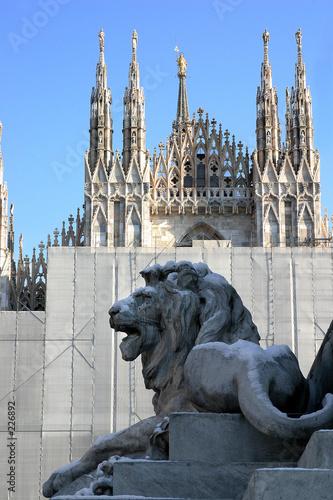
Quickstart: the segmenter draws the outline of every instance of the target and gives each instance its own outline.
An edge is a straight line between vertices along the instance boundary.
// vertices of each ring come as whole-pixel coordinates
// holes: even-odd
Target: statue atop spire
[[[185,59],[184,56],[183,52],[181,52],[176,60],[177,64],[179,69],[178,76],[186,76],[186,70],[187,72],[186,66],[188,66],[188,64]],[[177,56],[179,51],[179,50],[177,46],[176,45],[175,51],[177,52]]]
[[[104,38],[105,34],[102,28],[98,34],[99,38],[100,52],[104,52]]]
[[[300,28],[295,34],[296,42],[297,42],[298,52],[298,63],[301,63],[302,61],[302,45],[301,41],[302,37],[302,32]]]
[[[136,57],[136,51],[138,39],[138,36],[136,31],[134,28],[132,35],[132,53],[133,57],[135,55]]]
[[[185,59],[183,52],[181,52],[176,60],[178,67],[179,89],[178,94],[177,113],[177,117],[175,123],[176,131],[181,124],[190,123],[189,112],[187,94],[185,78],[186,80],[186,73],[188,64]],[[175,50],[178,56],[179,49],[176,45]]]
[[[266,28],[265,31],[262,36],[264,43],[264,64],[268,64],[269,63],[268,54],[268,42],[270,39],[270,35]]]

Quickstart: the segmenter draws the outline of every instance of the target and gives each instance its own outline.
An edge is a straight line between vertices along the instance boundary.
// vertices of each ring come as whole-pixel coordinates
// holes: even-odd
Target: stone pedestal
[[[297,464],[305,443],[293,441],[286,442],[261,434],[248,423],[242,415],[226,414],[175,413],[170,416],[170,461],[134,460],[122,461],[114,463],[113,486],[114,497],[102,496],[84,496],[86,500],[112,498],[116,500],[142,499],[149,500],[219,499],[230,500],[261,500],[265,498],[274,499],[311,500],[318,498],[331,498],[333,489],[333,431],[321,431],[314,433]],[[78,497],[71,496],[73,490],[64,490],[62,495],[53,497],[57,500],[73,500]]]
[[[127,462],[119,462],[114,465],[114,495],[136,495],[146,497],[151,497],[155,495],[162,498],[169,497],[173,498],[178,497],[186,499],[226,499],[242,499],[245,491],[252,475],[259,467],[279,467],[280,463],[212,463],[193,461],[153,461],[138,460]]]
[[[169,456],[170,460],[190,460],[213,463],[230,462],[297,462],[305,448],[305,443],[298,440],[284,441],[279,438],[274,438],[261,433],[250,424],[242,414],[194,413],[175,413],[170,415],[170,437]]]

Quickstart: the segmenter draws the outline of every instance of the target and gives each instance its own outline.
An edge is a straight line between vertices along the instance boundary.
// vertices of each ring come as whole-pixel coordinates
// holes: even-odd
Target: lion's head
[[[123,360],[132,361],[142,354],[143,372],[146,387],[155,390],[155,412],[156,405],[160,408],[161,399],[165,400],[162,406],[168,403],[167,399],[182,391],[183,383],[183,366],[189,352],[195,344],[216,341],[222,341],[230,344],[242,339],[258,343],[259,335],[249,312],[244,306],[236,291],[222,276],[211,272],[205,264],[194,264],[184,261],[178,263],[169,262],[163,266],[157,264],[141,272],[147,286],[139,289],[126,298],[117,302],[109,310],[111,327],[127,334],[120,344]],[[172,411],[182,411],[182,404],[178,401]]]

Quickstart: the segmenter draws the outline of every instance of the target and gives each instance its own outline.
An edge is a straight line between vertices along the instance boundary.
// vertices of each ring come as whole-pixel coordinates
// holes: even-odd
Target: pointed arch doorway
[[[193,241],[225,241],[225,239],[216,228],[205,222],[199,221],[193,225],[181,234],[177,241],[177,246],[193,246]]]

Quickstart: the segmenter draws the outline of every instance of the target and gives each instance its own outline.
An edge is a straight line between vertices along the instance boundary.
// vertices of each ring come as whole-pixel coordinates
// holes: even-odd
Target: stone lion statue
[[[120,344],[123,359],[130,362],[141,355],[143,368],[142,372],[146,388],[154,390],[153,403],[155,416],[144,420],[122,431],[99,438],[81,459],[54,472],[44,485],[43,492],[45,497],[50,497],[77,478],[96,469],[99,463],[113,455],[145,457],[150,437],[159,423],[172,412],[183,411],[196,411],[189,399],[184,382],[184,364],[189,353],[194,346],[203,343],[217,341],[231,344],[241,339],[258,344],[260,338],[250,313],[243,304],[237,292],[224,277],[210,271],[204,263],[194,264],[184,261],[178,263],[169,262],[163,266],[157,264],[141,272],[147,286],[132,293],[128,298],[116,302],[109,311],[111,327],[127,334]]]
[[[249,422],[261,432],[288,440],[293,438],[308,439],[315,430],[333,427],[333,395],[328,393],[333,392],[333,322],[326,336],[309,375],[308,380],[303,377],[296,358],[287,346],[273,346],[265,350],[259,346],[259,334],[249,313],[235,289],[221,276],[211,272],[205,264],[192,264],[186,261],[169,262],[163,266],[157,264],[141,272],[146,284],[126,298],[115,303],[109,311],[111,328],[126,334],[120,345],[123,359],[130,362],[141,355],[143,376],[146,388],[154,391],[153,402],[155,415],[119,432],[100,437],[81,459],[54,472],[44,486],[43,493],[47,498],[59,491],[64,494],[77,491],[63,491],[63,487],[94,471],[99,464],[116,456],[144,458],[149,447],[161,443],[160,449],[167,450],[168,443],[163,439],[167,433],[166,417],[173,412],[195,411],[232,413],[241,411]],[[105,481],[96,482],[98,491],[112,487]]]

